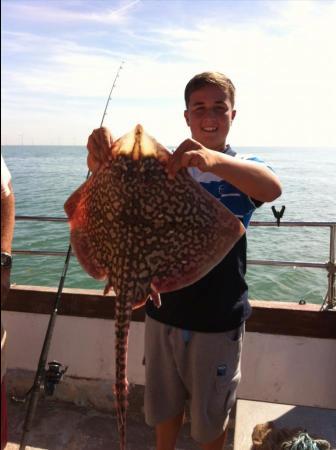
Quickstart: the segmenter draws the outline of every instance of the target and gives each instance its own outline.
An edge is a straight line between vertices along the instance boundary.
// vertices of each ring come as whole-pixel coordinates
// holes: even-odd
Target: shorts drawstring
[[[191,338],[191,331],[189,330],[182,330],[182,334],[185,345],[187,345],[189,342]]]

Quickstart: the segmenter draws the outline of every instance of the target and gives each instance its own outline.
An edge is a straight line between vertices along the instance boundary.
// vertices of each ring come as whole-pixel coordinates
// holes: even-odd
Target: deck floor
[[[115,417],[111,414],[101,412],[69,403],[41,398],[38,403],[34,419],[34,424],[28,435],[26,450],[40,450],[44,449],[53,450],[119,450],[116,423]],[[145,425],[143,414],[131,413],[128,417],[127,450],[155,450],[155,438],[153,429]],[[9,434],[9,440],[6,450],[18,450],[26,411],[26,405],[8,400]],[[177,450],[196,450],[200,448],[189,436],[189,424],[185,423],[182,428],[177,445]],[[224,450],[233,450],[233,430],[230,430],[228,443]]]
[[[237,403],[236,418],[235,437],[236,447],[240,450],[250,450],[251,446],[251,438],[253,430],[256,424],[262,424],[272,421],[275,428],[291,430],[299,428],[307,432],[311,436],[319,437],[328,441],[331,445],[332,450],[336,450],[336,410],[326,409],[315,407],[301,406],[240,399]]]

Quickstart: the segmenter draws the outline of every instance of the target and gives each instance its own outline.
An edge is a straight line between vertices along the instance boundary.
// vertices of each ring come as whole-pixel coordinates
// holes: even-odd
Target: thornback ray
[[[106,280],[105,294],[113,287],[116,294],[116,381],[115,385],[118,425],[120,436],[120,449],[125,450],[126,440],[127,381],[126,376],[127,348],[128,334],[132,309],[143,304],[150,294],[158,307],[160,303],[159,293],[180,289],[199,280],[221,261],[245,232],[243,225],[233,214],[194,180],[186,169],[181,169],[173,180],[168,178],[165,166],[171,155],[167,149],[146,133],[141,125],[137,125],[134,130],[114,142],[109,156],[87,180],[67,200],[64,207],[69,220],[71,245],[83,269],[96,279]]]

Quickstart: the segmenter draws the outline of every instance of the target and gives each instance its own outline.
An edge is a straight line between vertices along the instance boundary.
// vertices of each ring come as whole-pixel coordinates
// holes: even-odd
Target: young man
[[[235,394],[240,378],[240,360],[244,323],[250,313],[246,283],[244,279],[246,267],[246,236],[244,235],[223,260],[203,278],[194,284],[178,291],[161,295],[162,306],[158,308],[150,301],[146,303],[145,364],[146,371],[145,412],[147,424],[156,427],[156,450],[174,450],[178,434],[183,421],[185,406],[189,402],[191,419],[191,434],[202,450],[222,450],[230,410],[235,400]],[[225,141],[236,113],[234,107],[235,89],[231,81],[223,74],[207,72],[195,76],[187,85],[185,91],[186,110],[184,115],[192,137],[186,140],[176,149],[168,163],[167,169],[169,177],[174,177],[179,169],[186,166],[193,177],[247,225],[254,210],[264,202],[276,199],[282,193],[279,179],[260,159],[238,157]],[[113,139],[107,128],[99,128],[92,133],[88,141],[88,165],[93,172],[105,154],[109,154]]]
[[[162,305],[158,310],[151,301],[146,304],[145,364],[146,368],[145,412],[147,423],[156,427],[157,450],[174,450],[176,441],[183,419],[186,402],[190,403],[191,433],[202,450],[221,450],[224,443],[230,409],[234,403],[236,390],[240,379],[240,361],[244,323],[250,313],[246,283],[244,279],[246,267],[246,236],[244,235],[225,258],[206,276],[194,284],[178,291],[161,295]],[[194,178],[237,216],[247,226],[254,210],[264,202],[273,201],[281,194],[281,185],[276,175],[257,157],[247,158],[238,157],[225,142],[236,113],[234,107],[235,89],[231,81],[221,73],[206,72],[195,76],[187,85],[185,91],[186,108],[184,115],[192,137],[186,140],[177,148],[168,164],[167,170],[170,177],[174,177],[177,171],[186,166]]]

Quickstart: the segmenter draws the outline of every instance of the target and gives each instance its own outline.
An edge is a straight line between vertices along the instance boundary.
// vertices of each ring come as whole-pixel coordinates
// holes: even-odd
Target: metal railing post
[[[336,274],[335,253],[336,231],[336,226],[331,224],[330,229],[330,242],[329,261],[327,266],[328,276],[328,286],[326,306],[327,309],[333,309],[336,305],[336,293],[335,282]]]

